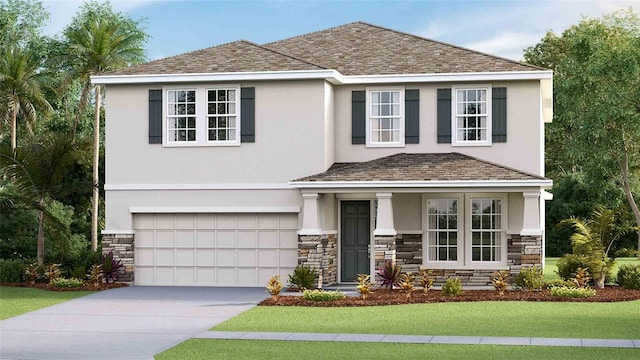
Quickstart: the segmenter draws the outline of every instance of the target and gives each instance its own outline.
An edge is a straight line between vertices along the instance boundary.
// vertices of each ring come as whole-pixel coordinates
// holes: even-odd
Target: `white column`
[[[319,194],[317,193],[302,193],[303,201],[303,214],[302,229],[297,233],[300,235],[320,235],[321,233],[319,217],[319,204],[318,200]]]
[[[540,225],[540,218],[541,214],[540,209],[540,191],[533,192],[523,192],[524,201],[523,222],[523,228],[519,235],[528,236],[540,236],[543,232]]]
[[[383,236],[393,236],[397,234],[394,225],[393,213],[392,198],[392,193],[376,193],[376,195],[378,202],[377,206],[376,227],[374,231],[374,236],[382,235]]]

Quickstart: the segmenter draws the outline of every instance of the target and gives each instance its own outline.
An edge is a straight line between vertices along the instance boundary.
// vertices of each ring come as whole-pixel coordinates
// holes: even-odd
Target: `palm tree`
[[[44,135],[37,139],[33,138],[26,144],[15,150],[7,148],[0,149],[0,169],[1,175],[11,178],[11,182],[7,188],[0,188],[0,202],[20,202],[38,211],[37,258],[39,264],[44,264],[44,247],[45,223],[49,232],[68,237],[68,221],[59,218],[50,211],[51,197],[57,192],[63,178],[79,159],[81,149],[89,144],[87,141],[77,141],[67,136],[55,135]]]
[[[40,62],[34,54],[18,47],[12,47],[2,52],[0,59],[0,93],[2,97],[2,122],[9,122],[11,127],[11,150],[15,151],[17,144],[17,122],[19,114],[25,117],[28,129],[32,131],[33,126],[37,119],[36,108],[40,108],[49,113],[53,109],[43,95],[43,87],[49,85],[51,80],[38,72],[41,67]]]
[[[143,60],[145,52],[141,45],[147,38],[146,34],[134,27],[120,16],[102,16],[97,12],[88,11],[78,26],[70,26],[65,31],[65,35],[69,43],[70,52],[66,58],[70,69],[68,74],[71,79],[81,79],[83,86],[78,114],[84,112],[91,86],[90,76],[115,70]],[[98,174],[100,143],[100,114],[102,95],[102,88],[96,84],[94,88],[95,98],[93,168],[92,226],[91,244],[94,251],[97,249],[98,235],[99,178]],[[74,130],[77,123],[77,118],[73,125]]]

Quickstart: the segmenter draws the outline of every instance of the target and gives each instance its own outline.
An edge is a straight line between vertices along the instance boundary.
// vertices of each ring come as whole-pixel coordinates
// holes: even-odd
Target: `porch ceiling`
[[[426,185],[430,183],[448,183],[499,182],[530,183],[534,185],[544,185],[552,183],[549,179],[459,153],[420,153],[414,154],[400,153],[364,162],[354,163],[335,163],[325,172],[290,181],[291,186],[316,183],[340,183],[351,182],[358,183],[375,182],[394,183],[422,183]]]

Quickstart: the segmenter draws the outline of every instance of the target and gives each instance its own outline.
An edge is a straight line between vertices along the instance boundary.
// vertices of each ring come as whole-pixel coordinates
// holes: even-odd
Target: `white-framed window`
[[[471,249],[471,262],[501,262],[502,258],[502,250],[504,246],[503,225],[502,198],[472,198],[470,201],[471,217],[470,221]]]
[[[235,146],[240,145],[240,107],[239,100],[240,88],[236,86],[219,86],[205,85],[193,87],[165,87],[163,92],[165,105],[164,110],[163,135],[163,146]]]
[[[452,90],[452,146],[483,146],[491,145],[491,86],[479,86],[470,86],[454,87]]]
[[[404,137],[404,88],[371,88],[367,89],[366,112],[366,145],[369,147],[399,147],[404,146],[405,142]]]
[[[444,198],[442,199],[427,199],[427,260],[430,262],[457,262],[459,246],[458,241],[458,234],[459,230],[458,221],[458,198]]]
[[[432,269],[501,269],[506,267],[507,248],[506,241],[507,213],[507,198],[505,194],[493,193],[444,193],[440,194],[423,194],[423,266]]]

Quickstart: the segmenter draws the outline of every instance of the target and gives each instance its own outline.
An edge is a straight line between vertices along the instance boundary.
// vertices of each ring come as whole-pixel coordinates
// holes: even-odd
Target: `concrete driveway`
[[[12,318],[0,321],[0,359],[150,359],[155,355],[225,320],[251,308],[268,296],[263,288],[213,288],[191,287],[145,287],[135,286],[104,291]]]

